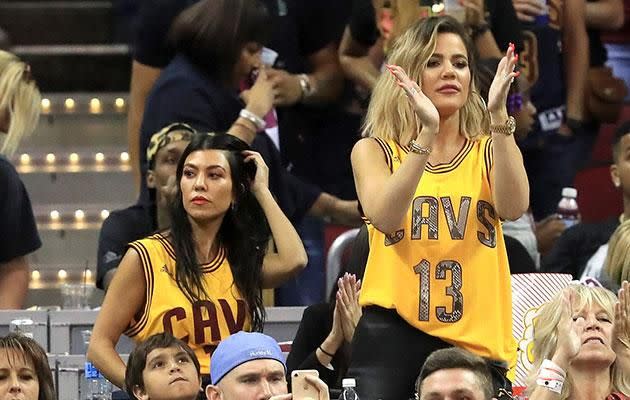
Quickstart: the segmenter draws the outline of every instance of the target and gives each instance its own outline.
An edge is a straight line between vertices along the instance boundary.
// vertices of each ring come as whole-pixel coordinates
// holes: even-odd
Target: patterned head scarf
[[[196,132],[192,127],[184,123],[172,123],[163,128],[152,136],[150,140],[150,143],[146,150],[147,162],[150,167],[153,165],[154,158],[160,149],[173,142],[182,140],[186,140],[190,141]]]

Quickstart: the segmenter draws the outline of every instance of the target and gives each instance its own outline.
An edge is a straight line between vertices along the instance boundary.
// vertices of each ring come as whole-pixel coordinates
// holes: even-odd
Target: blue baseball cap
[[[228,373],[240,365],[249,361],[260,359],[272,359],[281,363],[286,371],[285,358],[277,342],[274,338],[260,333],[240,331],[232,335],[221,341],[211,357],[211,381],[214,386]]]

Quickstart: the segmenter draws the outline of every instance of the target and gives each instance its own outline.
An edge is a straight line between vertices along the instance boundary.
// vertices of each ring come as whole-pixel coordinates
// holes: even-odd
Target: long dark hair
[[[257,0],[202,0],[184,10],[176,19],[171,27],[169,35],[169,40],[177,52],[183,53],[195,64],[201,67],[206,73],[225,82],[229,81],[245,44],[252,41],[264,44],[271,34],[271,22],[269,14],[265,6]]]
[[[220,245],[225,247],[236,286],[245,299],[252,321],[253,330],[262,331],[265,315],[262,299],[262,265],[271,233],[267,220],[262,209],[249,188],[251,179],[255,176],[256,166],[251,162],[245,163],[242,151],[251,149],[245,142],[229,134],[209,134],[201,133],[195,135],[182,154],[177,167],[177,193],[170,208],[171,224],[171,238],[176,254],[176,278],[178,286],[191,302],[198,300],[203,296],[208,297],[203,285],[203,274],[199,267],[189,217],[183,205],[182,194],[179,183],[182,178],[184,164],[191,153],[201,150],[223,150],[229,163],[235,200],[232,207],[225,214],[217,235]]]

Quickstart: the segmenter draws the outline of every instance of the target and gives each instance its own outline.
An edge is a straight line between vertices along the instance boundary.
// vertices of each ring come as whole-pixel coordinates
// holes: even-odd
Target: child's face
[[[182,349],[178,347],[170,347],[168,348],[160,348],[152,350],[147,356],[145,367],[143,371],[144,389],[138,388],[134,388],[134,393],[137,399],[141,400],[174,399],[189,400],[196,399],[200,389],[201,383],[199,374],[190,356]]]

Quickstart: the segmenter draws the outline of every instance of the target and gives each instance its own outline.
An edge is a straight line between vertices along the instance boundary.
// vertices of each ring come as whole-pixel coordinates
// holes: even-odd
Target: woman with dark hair
[[[305,309],[298,330],[292,343],[291,351],[287,358],[287,377],[293,370],[314,369],[319,370],[319,377],[332,389],[339,389],[350,363],[350,347],[357,324],[361,316],[361,308],[358,302],[360,290],[360,282],[364,274],[369,248],[367,227],[363,225],[355,237],[347,263],[344,263],[337,277],[337,285],[332,289],[327,303],[320,303],[311,305]]]
[[[46,353],[36,341],[23,335],[12,333],[0,338],[0,398],[4,399],[41,400],[56,400],[53,378]]]
[[[302,268],[308,260],[300,238],[273,198],[268,188],[268,170],[260,155],[250,150],[248,145],[234,136],[225,134],[202,134],[195,136],[182,155],[177,168],[177,182],[171,212],[171,229],[132,243],[120,264],[108,291],[97,319],[88,352],[88,357],[110,381],[120,387],[124,384],[125,367],[114,347],[123,333],[140,342],[155,333],[168,332],[188,343],[199,359],[203,376],[209,374],[210,354],[222,338],[241,330],[261,331],[264,320],[261,289],[276,286]],[[267,251],[271,235],[276,252]]]
[[[181,121],[189,124],[199,131],[226,131],[250,144],[257,138],[257,132],[262,129],[258,124],[272,108],[274,91],[262,67],[261,56],[263,45],[270,33],[270,18],[265,7],[256,0],[202,0],[185,9],[172,24],[168,40],[176,51],[176,56],[162,72],[147,100],[141,128],[140,149],[143,177],[147,169],[145,152],[152,134],[172,121]],[[243,81],[250,79],[259,71],[259,75],[248,93],[247,101],[243,102],[239,97],[240,86]]]

